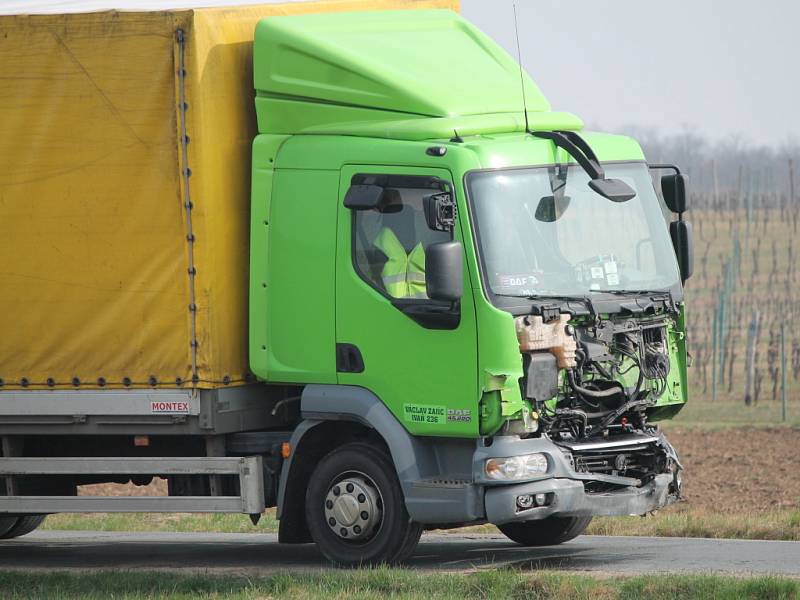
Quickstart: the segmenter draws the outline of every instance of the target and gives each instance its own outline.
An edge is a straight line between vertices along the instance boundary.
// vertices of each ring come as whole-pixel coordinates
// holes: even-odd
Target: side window
[[[354,211],[353,233],[354,259],[357,272],[375,288],[392,298],[405,299],[427,299],[425,279],[425,251],[431,244],[452,239],[452,233],[431,230],[427,225],[422,199],[438,191],[430,188],[396,187],[386,186],[380,208],[369,210]]]

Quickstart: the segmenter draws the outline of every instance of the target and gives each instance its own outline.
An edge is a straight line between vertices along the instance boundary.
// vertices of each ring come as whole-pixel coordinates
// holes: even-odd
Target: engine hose
[[[617,418],[629,410],[640,405],[647,405],[651,403],[646,399],[639,399],[637,400],[631,400],[627,402],[621,407],[613,412],[603,419],[587,437],[593,437],[600,434],[603,430]]]
[[[617,382],[613,382],[620,388],[611,388],[604,390],[593,390],[583,387],[578,384],[574,371],[570,370],[568,373],[568,381],[571,388],[578,393],[593,398],[605,398],[613,396],[621,392],[624,394],[624,389],[622,385]]]

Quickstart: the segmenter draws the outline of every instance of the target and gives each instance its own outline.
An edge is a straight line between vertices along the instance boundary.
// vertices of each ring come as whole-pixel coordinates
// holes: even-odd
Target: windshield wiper
[[[587,296],[546,295],[520,295],[497,293],[493,293],[493,295],[503,297],[532,301],[542,305],[542,308],[546,308],[545,305],[549,302],[563,302],[569,304],[570,302],[583,304],[590,315],[597,315],[592,300]]]
[[[522,299],[541,301],[548,301],[552,300],[557,301],[574,301],[586,303],[590,301],[587,297],[583,296],[550,295],[511,294],[497,293],[493,292],[493,295],[497,296]]]
[[[663,295],[667,294],[671,296],[671,290],[668,289],[664,290],[623,290],[617,289],[609,290],[591,289],[590,293],[605,293],[615,295]]]

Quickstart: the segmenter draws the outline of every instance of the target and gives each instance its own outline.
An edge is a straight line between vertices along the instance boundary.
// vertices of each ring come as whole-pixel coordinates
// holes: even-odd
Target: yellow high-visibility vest
[[[389,295],[396,298],[427,298],[425,272],[425,250],[420,242],[408,253],[390,228],[383,227],[375,239],[374,244],[387,257],[387,261],[382,270],[381,275],[382,281]]]

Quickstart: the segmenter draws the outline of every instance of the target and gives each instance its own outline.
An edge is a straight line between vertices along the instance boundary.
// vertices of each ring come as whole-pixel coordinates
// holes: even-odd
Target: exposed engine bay
[[[619,484],[623,483],[620,478],[630,478],[628,485],[642,485],[660,473],[675,473],[674,494],[680,494],[680,464],[674,450],[655,425],[648,423],[648,415],[676,383],[670,383],[670,348],[673,339],[681,334],[677,331],[677,315],[666,312],[657,315],[592,317],[573,320],[568,313],[518,316],[515,322],[525,374],[521,382],[523,396],[530,402],[538,419],[535,435],[546,435],[569,453],[576,471],[595,474]],[[601,482],[594,482],[592,491],[606,491],[610,487]]]

